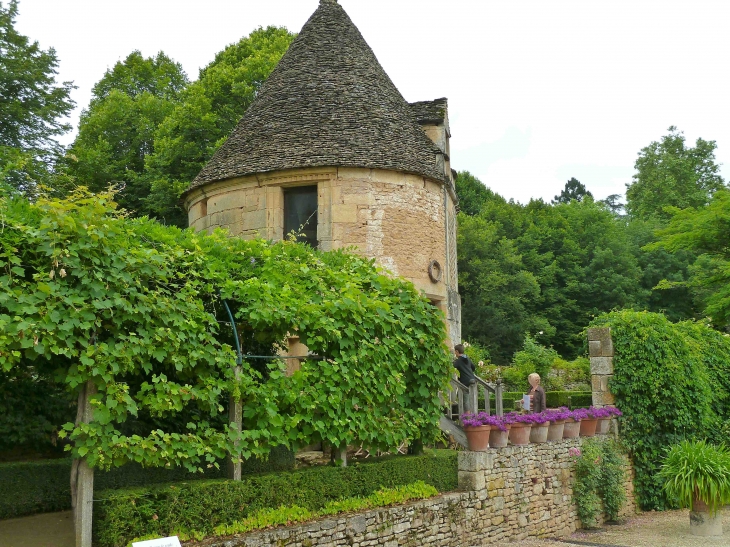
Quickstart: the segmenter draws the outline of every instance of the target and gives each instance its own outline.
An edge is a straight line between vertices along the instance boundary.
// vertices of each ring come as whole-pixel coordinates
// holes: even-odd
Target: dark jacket
[[[459,381],[463,384],[468,386],[469,385],[476,382],[475,373],[476,368],[474,364],[467,355],[462,355],[453,361],[453,366],[459,371]]]
[[[532,411],[536,413],[543,412],[546,408],[546,398],[544,390],[542,386],[538,385],[535,389],[533,393],[532,404]],[[529,388],[532,390],[532,387]]]

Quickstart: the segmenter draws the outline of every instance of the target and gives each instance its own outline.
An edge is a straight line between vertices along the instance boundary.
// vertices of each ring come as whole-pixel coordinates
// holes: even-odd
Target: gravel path
[[[569,537],[558,540],[542,540],[532,539],[508,544],[523,547],[730,547],[730,507],[723,510],[723,537],[712,538],[691,536],[689,532],[689,510],[642,513],[620,525],[607,525],[599,531],[579,531]]]

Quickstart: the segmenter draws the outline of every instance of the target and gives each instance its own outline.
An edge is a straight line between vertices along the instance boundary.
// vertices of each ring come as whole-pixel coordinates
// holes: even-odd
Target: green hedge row
[[[548,408],[556,408],[565,406],[571,409],[587,407],[592,405],[592,392],[588,391],[550,391],[546,393],[546,403]],[[521,401],[524,394],[521,392],[503,392],[503,408],[505,412],[513,411],[515,401]],[[495,413],[496,403],[494,396],[490,397],[491,412]]]
[[[182,532],[198,531],[210,534],[216,526],[241,520],[263,509],[296,505],[312,511],[319,510],[329,502],[347,498],[368,496],[379,489],[406,485],[421,480],[442,492],[456,489],[458,480],[456,451],[431,451],[419,456],[397,456],[365,463],[356,463],[346,468],[325,466],[289,472],[247,476],[241,481],[211,480],[102,492],[97,493],[94,508],[94,539],[100,547],[123,547],[132,539],[152,534],[166,536]]]
[[[66,510],[71,508],[70,487],[71,459],[58,459],[30,462],[0,463],[0,519],[10,518],[38,513]],[[225,475],[225,465],[221,462],[220,469],[212,468],[201,474],[188,473],[184,468],[167,469],[161,468],[143,468],[136,464],[130,464],[106,472],[96,471],[95,476],[95,491],[106,490],[173,482],[221,478]],[[270,458],[261,460],[254,459],[244,462],[242,472],[248,474],[294,469],[294,453],[284,448],[272,450]]]

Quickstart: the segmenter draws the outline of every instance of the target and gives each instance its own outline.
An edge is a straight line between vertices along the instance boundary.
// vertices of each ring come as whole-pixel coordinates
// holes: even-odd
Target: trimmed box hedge
[[[71,459],[42,460],[30,462],[0,463],[0,520],[39,513],[67,510],[71,508],[70,481]],[[96,471],[94,480],[95,491],[107,490],[172,482],[222,478],[225,474],[225,464],[219,461],[220,469],[211,468],[200,474],[191,473],[182,468],[167,469],[161,468],[143,468],[137,464],[129,464],[106,472]],[[251,459],[242,464],[242,474],[249,474],[294,469],[294,453],[284,448],[272,450],[269,459]]]
[[[322,508],[329,502],[346,498],[367,496],[384,487],[389,488],[411,484],[420,480],[435,487],[440,492],[455,490],[458,484],[457,453],[452,450],[430,451],[420,456],[396,456],[369,462],[357,462],[348,467],[314,467],[296,471],[246,476],[241,481],[219,480],[208,480],[102,492],[97,493],[94,508],[94,541],[102,547],[123,547],[134,538],[154,534],[161,537],[194,531],[210,534],[216,526],[241,520],[263,509],[295,505],[314,511]]]

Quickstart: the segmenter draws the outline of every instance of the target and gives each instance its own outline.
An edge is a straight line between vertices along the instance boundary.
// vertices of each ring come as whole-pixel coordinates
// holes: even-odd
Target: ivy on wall
[[[63,425],[74,456],[85,458],[92,467],[107,468],[134,461],[146,466],[181,466],[198,471],[230,453],[245,459],[266,455],[274,445],[296,446],[323,439],[335,445],[360,444],[376,448],[392,448],[409,439],[435,435],[440,411],[438,392],[446,385],[451,368],[441,314],[410,283],[384,275],[371,261],[346,252],[321,253],[292,242],[242,241],[220,230],[210,235],[163,226],[147,219],[130,219],[117,209],[111,193],[93,195],[81,190],[65,200],[42,198],[34,203],[6,196],[0,202],[0,364],[4,373],[21,375],[30,367],[58,379],[73,395],[89,380],[97,386],[91,423]],[[249,332],[249,349],[275,345],[292,332],[325,361],[307,360],[293,378],[285,378],[283,362],[274,361],[261,370],[245,360],[240,379],[232,373],[236,360],[221,298],[230,301],[242,331]],[[230,395],[242,400],[244,425],[240,433],[226,421],[226,406]],[[165,417],[175,427],[127,427]]]
[[[638,502],[643,509],[665,509],[672,505],[663,492],[661,482],[657,476],[667,448],[685,438],[709,439],[720,442],[724,425],[730,418],[729,406],[730,386],[730,338],[699,322],[672,323],[662,314],[625,310],[605,314],[595,319],[590,326],[610,327],[614,346],[614,376],[609,386],[616,398],[616,405],[623,411],[622,436],[631,453],[636,473],[635,486]]]

